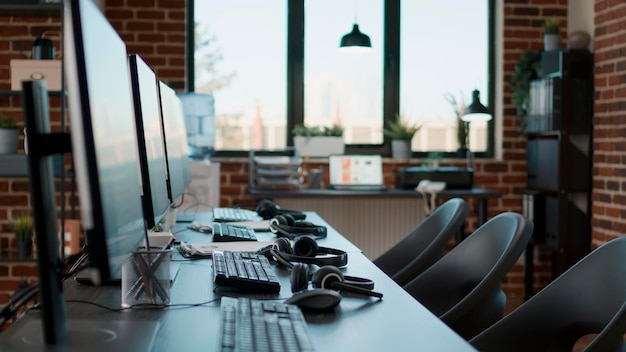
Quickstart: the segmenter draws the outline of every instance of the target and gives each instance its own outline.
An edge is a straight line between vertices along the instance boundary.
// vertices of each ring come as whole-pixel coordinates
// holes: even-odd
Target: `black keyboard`
[[[258,215],[256,211],[246,209],[236,208],[218,207],[214,207],[212,210],[213,221],[220,222],[233,222],[250,221],[248,222],[262,221],[263,219]]]
[[[249,226],[244,226],[231,224],[221,223],[212,223],[213,242],[222,242],[245,241],[258,241],[256,236],[253,228]]]
[[[216,286],[229,286],[255,292],[263,292],[278,293],[280,290],[280,284],[274,270],[271,266],[268,259],[263,255],[253,253],[226,251],[213,251],[212,257],[214,276],[214,282]]]
[[[262,301],[243,298],[221,297],[220,328],[220,344],[219,348],[223,351],[314,351],[302,312],[297,306],[280,302]]]

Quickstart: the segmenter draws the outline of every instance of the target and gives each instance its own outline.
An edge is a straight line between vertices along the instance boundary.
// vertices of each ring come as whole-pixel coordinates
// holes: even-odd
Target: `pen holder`
[[[170,265],[172,250],[168,249],[166,250],[141,250],[133,252],[123,264],[122,269],[122,285],[121,289],[122,297],[122,307],[128,307],[140,304],[169,304],[170,300]]]

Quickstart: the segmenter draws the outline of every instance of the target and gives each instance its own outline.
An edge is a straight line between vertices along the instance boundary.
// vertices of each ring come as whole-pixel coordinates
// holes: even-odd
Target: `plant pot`
[[[0,128],[0,154],[16,154],[18,146],[18,129],[8,129]]]
[[[397,159],[410,159],[412,155],[411,144],[411,140],[392,140],[391,142],[392,158]]]
[[[32,256],[32,241],[29,241],[19,240],[16,242],[18,259],[30,259]]]
[[[319,136],[312,137],[296,136],[294,138],[295,155],[303,157],[327,157],[332,154],[344,154],[345,147],[343,137]]]
[[[547,51],[555,51],[560,50],[561,38],[559,34],[544,34],[544,50]]]

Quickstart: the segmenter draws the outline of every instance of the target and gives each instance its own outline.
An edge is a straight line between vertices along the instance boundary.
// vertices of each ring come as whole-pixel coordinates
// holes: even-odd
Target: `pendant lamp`
[[[492,119],[492,116],[489,111],[485,106],[481,104],[480,99],[480,94],[478,90],[474,90],[472,96],[472,103],[465,108],[463,116],[460,118],[464,121],[469,122],[488,121]]]
[[[367,51],[371,50],[371,42],[370,38],[359,30],[359,26],[355,23],[351,32],[343,36],[340,43],[340,51]]]

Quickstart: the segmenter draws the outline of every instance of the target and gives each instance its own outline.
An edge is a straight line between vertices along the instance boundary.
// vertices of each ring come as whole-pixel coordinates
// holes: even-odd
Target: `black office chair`
[[[470,343],[481,351],[570,351],[581,337],[590,334],[598,334],[583,351],[625,351],[624,336],[626,330],[626,236],[608,242],[585,257],[522,305],[495,324],[472,339]]]
[[[437,208],[403,238],[373,261],[378,267],[400,285],[404,285],[421,273],[444,255],[446,244],[454,234],[461,230],[464,222],[469,213],[470,208],[468,203],[460,198],[451,198]]]
[[[404,286],[405,290],[464,338],[469,339],[502,318],[507,297],[501,289],[501,281],[523,252],[532,235],[533,223],[518,213],[506,212],[494,217],[480,227],[428,269]]]

